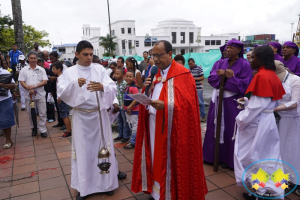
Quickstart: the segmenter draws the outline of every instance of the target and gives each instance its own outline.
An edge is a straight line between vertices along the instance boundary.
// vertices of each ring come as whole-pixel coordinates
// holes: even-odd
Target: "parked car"
[[[108,67],[108,61],[110,60],[106,59],[101,59],[101,65],[105,67]]]

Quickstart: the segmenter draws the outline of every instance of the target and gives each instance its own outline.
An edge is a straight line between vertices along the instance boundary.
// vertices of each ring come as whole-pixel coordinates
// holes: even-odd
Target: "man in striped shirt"
[[[203,70],[201,66],[197,66],[193,58],[191,58],[188,60],[188,64],[190,68],[190,72],[191,72],[195,80],[197,93],[198,95],[199,102],[200,108],[201,122],[206,122],[205,103],[204,105],[203,96],[203,86],[201,82],[202,81],[204,80],[204,75]]]

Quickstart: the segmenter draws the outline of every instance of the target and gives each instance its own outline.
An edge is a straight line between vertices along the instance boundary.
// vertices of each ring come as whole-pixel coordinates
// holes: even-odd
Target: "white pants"
[[[26,107],[25,102],[25,93],[24,95],[25,90],[21,85],[20,81],[19,83],[19,91],[21,99],[21,108],[25,108]]]
[[[39,117],[38,128],[42,134],[47,132],[46,123],[46,117],[47,119],[46,112],[46,102],[45,98],[40,99],[36,100],[35,99],[35,104],[39,111]],[[30,104],[30,100],[26,99],[26,108],[29,115],[31,128],[33,128],[33,124],[31,114],[31,108],[29,104]]]

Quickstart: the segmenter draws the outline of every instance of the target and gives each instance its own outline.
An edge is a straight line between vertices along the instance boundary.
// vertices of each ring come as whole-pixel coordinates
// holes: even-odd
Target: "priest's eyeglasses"
[[[159,59],[160,58],[164,55],[168,53],[162,53],[160,54],[152,54],[153,58],[155,58],[155,57]]]

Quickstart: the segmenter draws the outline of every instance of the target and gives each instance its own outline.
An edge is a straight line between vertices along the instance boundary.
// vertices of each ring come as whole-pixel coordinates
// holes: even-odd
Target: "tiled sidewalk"
[[[2,150],[5,140],[4,136],[0,137],[0,199],[25,200],[65,200],[76,199],[77,192],[70,187],[70,173],[71,145],[68,139],[59,139],[63,132],[56,128],[51,128],[57,122],[47,123],[49,135],[48,138],[39,137],[39,139],[31,136],[31,130],[29,124],[29,120],[26,111],[19,111],[20,123],[20,127],[13,126],[12,131],[12,137],[14,144],[12,148],[8,150]],[[217,173],[213,172],[212,166],[204,165],[205,173],[209,192],[206,196],[206,200],[235,200],[233,199],[243,200],[242,193],[246,191],[243,187],[236,186],[233,171],[220,169]],[[150,196],[142,193],[135,194],[130,191],[134,150],[127,150],[123,149],[123,145],[119,143],[115,143],[116,153],[120,171],[127,173],[127,179],[119,181],[120,187],[116,190],[113,196],[99,195],[95,195],[86,199],[91,200],[102,199],[119,200],[123,199],[130,200],[138,199],[141,200],[148,200]],[[295,200],[300,198],[292,193],[287,199]],[[17,181],[16,179],[27,176],[31,178],[26,178]],[[12,179],[15,181],[1,182],[1,181]],[[203,134],[205,131],[205,124],[203,124]]]

